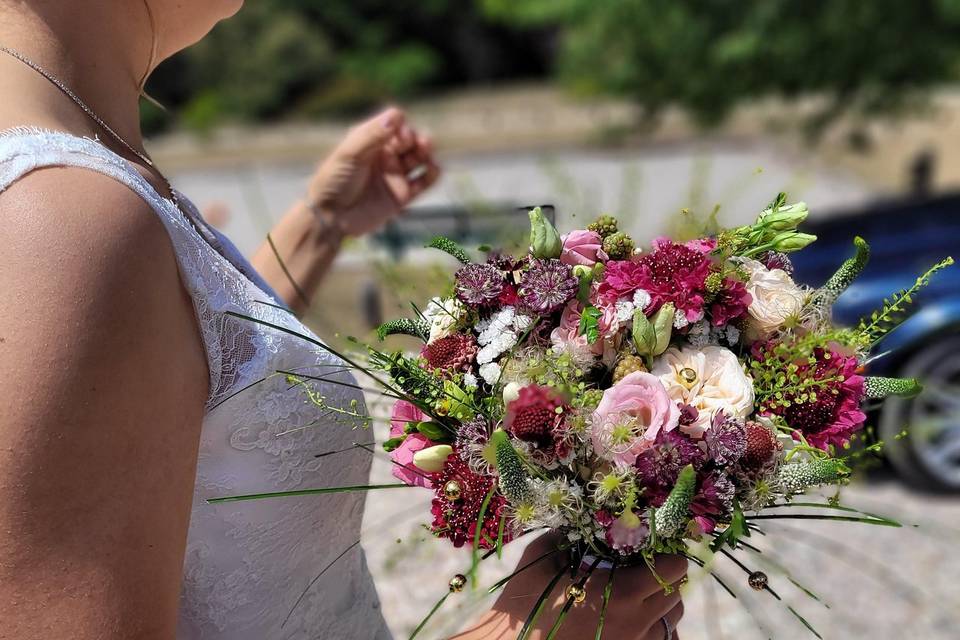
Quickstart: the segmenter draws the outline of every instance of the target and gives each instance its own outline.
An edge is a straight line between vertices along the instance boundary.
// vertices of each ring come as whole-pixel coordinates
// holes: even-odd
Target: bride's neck
[[[135,148],[143,148],[139,120],[139,81],[150,62],[152,33],[148,15],[141,2],[40,2],[9,4],[0,1],[0,45],[16,50],[38,64],[66,85],[112,128]],[[98,134],[103,138],[103,133],[76,104],[36,72],[9,56],[0,53],[0,95],[6,96],[0,114],[8,124],[49,126],[83,134]]]

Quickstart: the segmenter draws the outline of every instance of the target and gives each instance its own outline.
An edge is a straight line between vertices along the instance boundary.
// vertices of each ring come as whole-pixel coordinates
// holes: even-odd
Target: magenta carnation
[[[711,321],[714,326],[721,327],[745,317],[753,299],[743,282],[727,277],[723,282],[723,287],[709,306]]]
[[[706,294],[706,280],[710,273],[711,262],[708,256],[698,249],[675,243],[665,239],[655,241],[655,251],[640,258],[640,288],[645,289],[651,296],[654,302],[650,312],[654,312],[665,303],[673,303],[689,322],[699,321],[704,316],[704,298]]]

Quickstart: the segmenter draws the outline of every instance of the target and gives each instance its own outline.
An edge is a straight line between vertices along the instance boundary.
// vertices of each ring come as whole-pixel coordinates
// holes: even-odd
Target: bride
[[[358,493],[212,505],[206,499],[240,493],[365,484],[370,461],[361,449],[329,457],[316,454],[347,448],[356,437],[350,428],[310,408],[277,371],[296,370],[322,379],[322,392],[344,407],[363,405],[339,360],[282,331],[230,314],[252,316],[297,333],[307,331],[296,318],[345,239],[377,229],[438,178],[430,140],[407,125],[403,112],[393,107],[350,130],[271,234],[288,276],[271,248],[259,251],[248,264],[226,238],[205,224],[190,201],[174,190],[143,149],[137,103],[146,78],[158,62],[202,38],[217,21],[239,10],[243,0],[0,0],[0,283],[0,614],[4,638],[159,639],[389,638],[374,586],[358,545],[364,499]],[[672,638],[683,608],[677,595],[665,596],[646,570],[623,570],[607,625],[609,638]],[[514,637],[550,569],[525,573],[464,638]],[[592,598],[571,617],[564,637],[585,638],[597,604]],[[685,563],[667,557],[660,571],[674,582],[683,578]],[[311,585],[318,572],[346,551],[333,569]]]

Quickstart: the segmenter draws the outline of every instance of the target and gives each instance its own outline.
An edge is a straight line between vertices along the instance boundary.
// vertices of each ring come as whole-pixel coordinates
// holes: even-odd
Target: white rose
[[[657,359],[651,373],[659,378],[673,401],[692,406],[698,410],[699,416],[693,425],[681,426],[681,430],[693,437],[699,438],[708,429],[715,414],[721,409],[729,416],[747,418],[754,410],[754,391],[751,378],[746,374],[736,355],[728,349],[717,346],[708,346],[701,349],[689,347],[683,349],[671,348]]]
[[[799,317],[807,297],[803,290],[798,287],[789,274],[780,269],[768,269],[758,261],[743,258],[739,265],[751,276],[746,286],[753,299],[748,309],[750,333],[753,338],[766,338],[785,325],[787,319]]]
[[[423,314],[430,320],[430,332],[428,344],[432,344],[436,340],[451,335],[456,324],[463,314],[465,310],[461,302],[454,298],[444,300],[439,298],[433,298]]]

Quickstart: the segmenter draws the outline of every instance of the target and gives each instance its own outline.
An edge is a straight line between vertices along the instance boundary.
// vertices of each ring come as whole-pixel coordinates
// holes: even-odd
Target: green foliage
[[[867,377],[865,390],[868,398],[875,399],[883,399],[892,396],[908,397],[913,397],[921,393],[923,389],[922,385],[917,379],[906,378]]]
[[[459,83],[544,74],[550,45],[545,39],[530,37],[530,30],[506,27],[483,15],[476,3],[451,0],[422,0],[415,4],[373,0],[259,0],[247,3],[238,15],[220,24],[201,43],[161,65],[150,81],[148,90],[172,111],[166,113],[147,107],[143,125],[154,132],[177,122],[203,132],[225,119],[259,120],[296,116],[354,115],[357,110],[365,111],[390,100],[406,98],[430,89]]]
[[[427,321],[420,318],[413,320],[404,318],[381,324],[377,329],[378,340],[383,341],[387,336],[394,335],[407,335],[419,338],[425,342],[428,338],[430,329]]]
[[[596,307],[591,305],[585,308],[581,315],[579,327],[579,334],[587,336],[587,341],[590,345],[596,343],[600,336],[599,321],[602,316],[602,312]]]
[[[670,0],[482,0],[488,14],[518,25],[552,25],[561,31],[560,73],[572,87],[583,92],[607,92],[632,98],[653,116],[672,103],[686,107],[702,124],[718,123],[738,102],[773,95],[792,97],[810,93],[828,98],[809,122],[818,127],[848,109],[869,113],[897,111],[907,106],[921,91],[956,78],[960,51],[960,12],[955,1],[929,0],[902,2],[895,0],[812,0],[804,2],[777,0],[723,0],[711,2],[678,2]]]
[[[491,441],[494,445],[500,487],[507,499],[514,505],[520,505],[527,501],[529,494],[527,483],[528,476],[521,458],[510,442],[506,432],[498,428],[491,436]]]
[[[464,249],[456,242],[448,238],[441,236],[435,236],[426,246],[426,248],[432,248],[440,250],[450,255],[455,258],[460,262],[465,265],[471,262],[470,258]]]
[[[842,378],[838,375],[826,375],[818,379],[808,373],[808,369],[818,366],[814,351],[819,347],[828,351],[829,342],[834,341],[844,345],[850,341],[848,335],[841,330],[836,330],[823,335],[819,334],[793,335],[789,338],[770,345],[759,359],[749,359],[746,364],[747,370],[753,380],[757,407],[761,410],[771,412],[798,404],[816,401],[818,392],[833,388]]]
[[[833,304],[839,297],[862,272],[866,267],[870,257],[870,246],[864,239],[858,236],[854,241],[856,252],[855,256],[846,260],[838,270],[819,291],[819,296],[825,304]]]
[[[687,465],[680,473],[676,483],[664,504],[655,510],[655,526],[656,534],[659,538],[670,539],[683,532],[689,519],[689,510],[696,488],[696,473],[692,465]]]
[[[954,259],[949,257],[934,266],[918,278],[914,285],[909,288],[898,292],[888,299],[884,300],[882,308],[878,311],[873,312],[870,317],[861,320],[856,331],[855,339],[860,346],[867,349],[872,348],[903,323],[915,296],[924,288],[929,285],[931,278],[940,271],[954,264]]]

